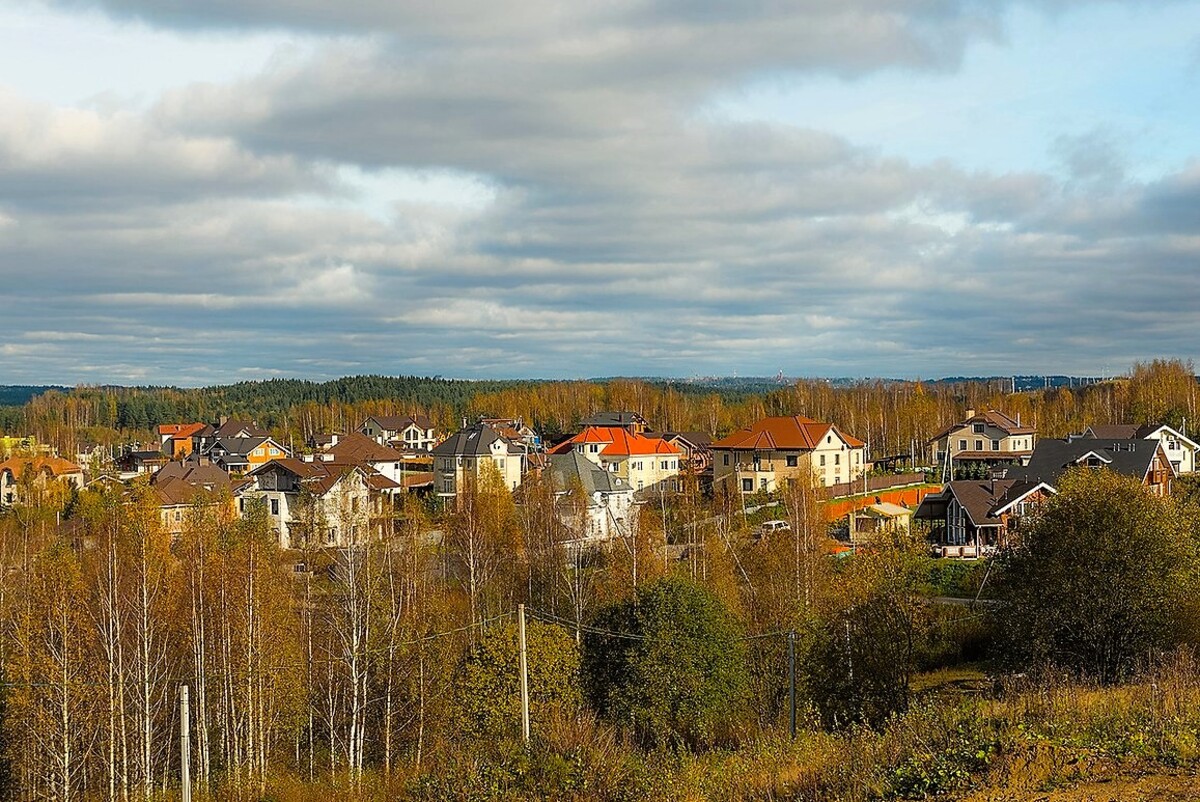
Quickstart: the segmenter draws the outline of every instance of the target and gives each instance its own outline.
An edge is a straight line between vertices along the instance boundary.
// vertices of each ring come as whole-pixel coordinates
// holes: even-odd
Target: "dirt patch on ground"
[[[1175,774],[1161,773],[1127,778],[1116,778],[1093,782],[1085,781],[1070,788],[1036,792],[996,789],[982,790],[963,798],[960,802],[1200,802],[1200,776],[1192,773],[1181,773]]]

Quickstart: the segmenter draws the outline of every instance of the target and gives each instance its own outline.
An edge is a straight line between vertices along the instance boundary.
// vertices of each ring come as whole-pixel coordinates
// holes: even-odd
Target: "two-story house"
[[[1011,536],[1020,529],[1021,522],[1033,515],[1057,491],[1047,482],[1016,478],[959,480],[947,483],[940,492],[926,495],[913,517],[930,522],[930,540],[936,556],[948,558],[974,559],[991,555],[1008,543]]]
[[[388,495],[399,487],[388,478],[363,467],[336,464],[331,460],[309,456],[304,459],[283,458],[272,461],[251,471],[246,477],[251,483],[239,492],[239,509],[244,515],[251,504],[262,504],[272,527],[278,535],[281,549],[309,547],[346,548],[383,535],[390,503]]]
[[[931,464],[942,466],[989,465],[1027,462],[1035,447],[1036,428],[1021,423],[1019,414],[1015,420],[993,409],[978,414],[973,410],[968,410],[965,420],[948,426],[928,442]]]
[[[477,482],[494,469],[505,487],[511,492],[519,486],[524,474],[526,450],[525,445],[506,438],[486,423],[480,422],[456,432],[433,449],[434,491],[442,499],[459,498],[470,482]]]
[[[1136,479],[1158,496],[1170,495],[1173,481],[1177,473],[1161,440],[1156,438],[1108,439],[1073,436],[1065,439],[1045,439],[1039,441],[1027,465],[997,469],[997,475],[1056,485],[1060,477],[1065,471],[1075,468],[1108,469]]]
[[[82,488],[84,483],[83,469],[79,465],[58,457],[38,454],[26,456],[17,455],[0,462],[0,507],[12,506],[30,500],[22,497],[26,488],[36,493],[46,491],[56,485],[65,490]]]
[[[270,436],[236,436],[217,439],[201,454],[213,464],[233,475],[243,475],[273,460],[280,459],[288,456],[287,450]]]
[[[681,453],[680,449],[660,438],[637,434],[625,427],[589,426],[581,432],[557,445],[550,452],[551,456],[575,452],[612,474],[626,481],[638,497],[667,492],[677,492],[680,488],[679,476]]]
[[[824,487],[853,481],[861,477],[866,470],[864,442],[842,431],[835,425],[797,415],[788,417],[771,417],[765,418],[712,444],[714,487],[732,486],[742,493],[774,492],[783,488],[788,482],[803,479]]]
[[[591,540],[602,541],[627,534],[633,524],[634,490],[625,480],[600,466],[577,451],[571,450],[565,453],[548,455],[548,470],[555,492],[563,497],[575,489],[582,495],[582,521],[570,505],[560,505],[559,516],[565,527],[578,541],[585,542]]]
[[[415,451],[429,451],[438,443],[434,424],[426,415],[377,416],[371,416],[365,419],[358,429],[359,433],[384,446],[401,447]]]
[[[1082,436],[1100,439],[1134,439],[1157,440],[1161,442],[1168,459],[1177,475],[1194,473],[1196,469],[1196,455],[1200,445],[1169,425],[1163,424],[1147,424],[1141,425],[1096,425],[1088,427]]]

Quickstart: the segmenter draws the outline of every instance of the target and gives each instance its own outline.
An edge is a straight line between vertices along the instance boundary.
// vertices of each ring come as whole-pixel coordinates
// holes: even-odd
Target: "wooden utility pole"
[[[526,635],[526,622],[525,605],[520,603],[518,611],[519,667],[520,675],[523,741],[528,744],[530,740],[529,690],[528,685],[528,665]]]
[[[191,802],[190,759],[190,745],[189,741],[190,727],[189,688],[185,683],[180,689],[180,748],[181,770],[180,768],[182,802]]]
[[[790,737],[795,740],[797,727],[796,682],[796,657],[795,652],[796,632],[792,630],[788,634],[789,689],[790,725]]]

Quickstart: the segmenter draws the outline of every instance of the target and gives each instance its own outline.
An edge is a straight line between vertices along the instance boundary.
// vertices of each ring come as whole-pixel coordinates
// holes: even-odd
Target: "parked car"
[[[774,533],[784,531],[790,531],[790,526],[787,521],[775,519],[763,522],[760,526],[759,533],[759,537],[766,537]]]

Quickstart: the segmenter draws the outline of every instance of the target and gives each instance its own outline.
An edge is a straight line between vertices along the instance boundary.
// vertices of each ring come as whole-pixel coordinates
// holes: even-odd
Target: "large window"
[[[786,463],[787,467],[798,467],[798,459],[797,455],[786,455]]]

